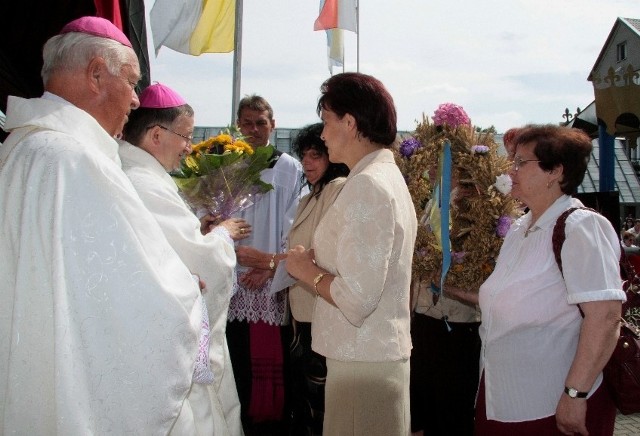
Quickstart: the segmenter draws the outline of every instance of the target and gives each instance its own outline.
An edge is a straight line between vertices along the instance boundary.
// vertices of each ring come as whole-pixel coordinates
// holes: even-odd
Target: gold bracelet
[[[277,253],[273,253],[273,254],[269,263],[269,268],[272,272],[274,270],[276,266],[275,262],[275,258]]]
[[[321,273],[320,273],[314,278],[313,283],[314,289],[317,296],[320,296],[317,286],[324,276],[328,274],[327,272],[323,272]]]

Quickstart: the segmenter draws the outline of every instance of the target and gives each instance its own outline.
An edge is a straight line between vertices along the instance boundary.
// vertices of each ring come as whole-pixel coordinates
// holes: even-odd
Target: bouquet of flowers
[[[408,184],[420,222],[416,242],[413,264],[414,279],[432,282],[432,290],[438,294],[442,286],[447,284],[475,292],[492,271],[504,237],[512,222],[520,213],[520,205],[510,196],[511,178],[506,174],[511,165],[506,157],[497,154],[498,146],[491,133],[476,132],[467,115],[461,107],[451,103],[445,103],[436,110],[432,122],[424,116],[411,137],[407,138],[394,150],[396,161]]]
[[[274,148],[270,146],[252,148],[239,133],[237,128],[229,127],[213,137],[192,146],[192,152],[183,159],[179,169],[171,174],[185,200],[198,215],[209,213],[224,220],[252,205],[258,196],[273,189],[272,185],[264,182],[259,178],[262,170],[269,167],[274,156]]]

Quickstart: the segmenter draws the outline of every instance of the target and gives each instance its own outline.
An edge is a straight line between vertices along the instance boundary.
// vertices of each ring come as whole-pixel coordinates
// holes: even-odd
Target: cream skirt
[[[327,358],[327,372],[325,400],[324,436],[405,436],[410,435],[409,377],[409,360],[389,362],[343,362]]]

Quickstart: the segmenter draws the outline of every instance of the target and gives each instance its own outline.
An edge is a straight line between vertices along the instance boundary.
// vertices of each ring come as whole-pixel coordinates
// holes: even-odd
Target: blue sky
[[[526,123],[560,123],[565,109],[585,108],[593,99],[593,88],[586,79],[617,17],[640,18],[640,3],[635,0],[414,0],[361,0],[360,21],[360,71],[378,77],[393,95],[398,113],[399,130],[413,130],[423,114],[430,116],[440,103],[452,102],[463,106],[475,125],[486,127],[493,125],[501,132]],[[244,0],[241,94],[260,93],[272,103],[278,127],[295,128],[318,121],[315,111],[320,85],[328,76],[325,33],[313,31],[313,23],[318,14],[319,0]],[[196,111],[196,126],[222,126],[230,123],[233,76],[233,54],[206,54],[196,57],[178,53],[163,47],[156,58],[150,47],[151,79],[167,84],[183,95]],[[345,71],[355,71],[357,38],[353,33],[345,32]],[[149,10],[153,0],[146,3]]]

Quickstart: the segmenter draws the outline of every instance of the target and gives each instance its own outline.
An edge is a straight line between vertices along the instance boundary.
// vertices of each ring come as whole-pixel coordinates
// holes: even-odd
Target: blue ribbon
[[[442,268],[440,283],[440,290],[444,287],[445,279],[450,267],[451,262],[450,237],[449,227],[450,215],[451,176],[452,170],[451,143],[447,140],[444,144],[440,161],[442,166],[441,185],[438,198],[440,211],[441,225]]]

